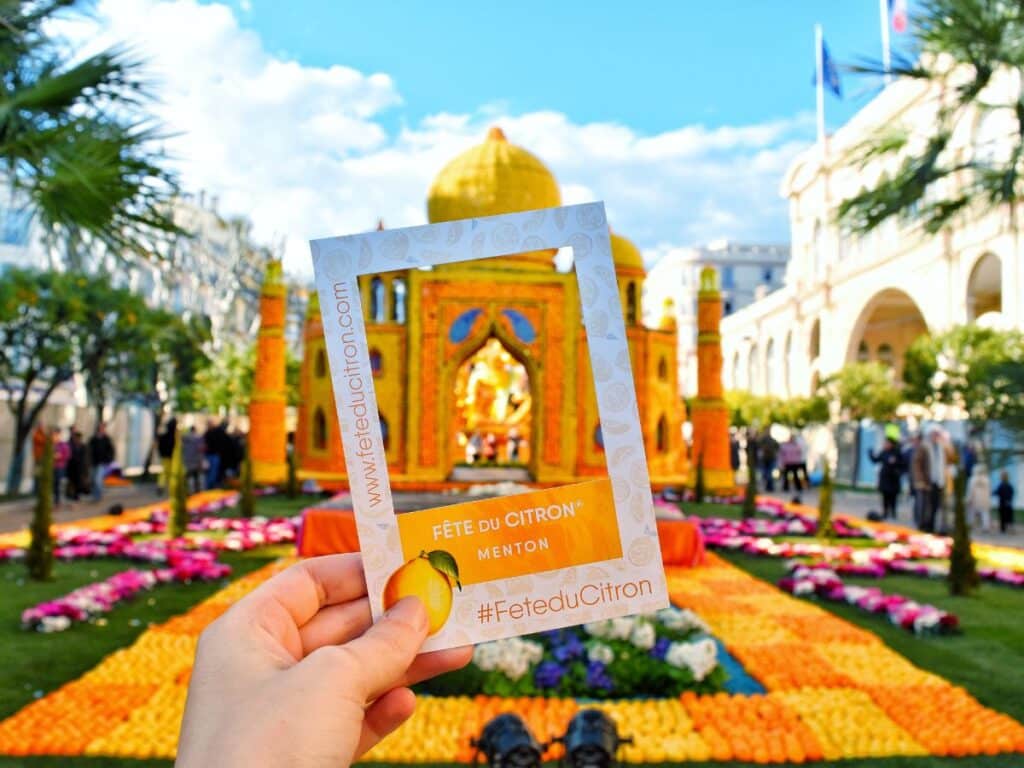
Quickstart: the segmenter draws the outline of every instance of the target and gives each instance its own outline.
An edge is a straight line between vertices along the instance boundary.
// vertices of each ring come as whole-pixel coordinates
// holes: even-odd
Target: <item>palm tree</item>
[[[153,258],[167,233],[178,232],[172,221],[169,202],[175,190],[175,177],[162,166],[156,143],[161,137],[158,127],[143,109],[149,97],[138,62],[121,49],[112,49],[80,59],[63,44],[47,35],[47,24],[63,15],[75,0],[0,0],[0,147],[0,181],[9,187],[13,201],[26,207],[37,220],[49,243],[57,248],[68,269],[82,269],[84,248],[103,248],[120,257],[134,255]]]
[[[939,232],[959,214],[974,206],[993,208],[1006,204],[1011,212],[1024,197],[1021,173],[1024,168],[1024,96],[1020,79],[1024,67],[1024,3],[1006,0],[921,0],[912,21],[916,51],[913,59],[901,59],[888,71],[893,77],[930,84],[941,95],[935,120],[913,125],[886,125],[854,152],[854,160],[862,164],[889,157],[904,158],[898,171],[888,179],[842,202],[838,219],[849,229],[864,234],[891,217],[917,215],[928,233]],[[973,152],[957,152],[950,146],[957,126],[984,123],[992,128],[975,137]],[[881,74],[885,71],[875,62],[852,68],[863,73]],[[946,178],[956,183],[942,184]]]

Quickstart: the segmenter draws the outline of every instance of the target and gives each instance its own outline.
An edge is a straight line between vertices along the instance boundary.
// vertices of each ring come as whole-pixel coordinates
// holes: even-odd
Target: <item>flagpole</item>
[[[816,83],[817,131],[818,141],[824,149],[825,135],[824,90],[823,34],[821,25],[816,23],[815,28]]]
[[[885,73],[884,77],[884,81],[887,85],[892,81],[891,68],[890,20],[889,7],[890,0],[879,0],[881,32],[882,48],[882,60]]]

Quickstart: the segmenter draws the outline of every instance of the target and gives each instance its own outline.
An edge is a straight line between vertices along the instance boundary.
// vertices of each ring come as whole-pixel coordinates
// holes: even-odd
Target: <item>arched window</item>
[[[858,346],[857,357],[857,362],[864,363],[870,361],[870,353],[867,345],[865,341],[862,339]]]
[[[593,437],[595,450],[600,452],[604,451],[603,435],[600,423],[598,423],[594,429]]]
[[[877,354],[877,358],[879,362],[888,367],[893,367],[895,361],[893,347],[887,343],[883,343],[878,347]]]
[[[372,278],[370,285],[370,321],[377,323],[381,323],[385,321],[385,289],[383,280],[378,276]]]
[[[750,347],[748,358],[748,376],[747,380],[748,384],[748,390],[751,392],[756,392],[760,381],[760,372],[758,362],[758,352],[757,345],[755,344]]]
[[[314,411],[312,435],[313,449],[322,451],[327,449],[327,422],[325,414],[322,408],[318,406]]]
[[[787,333],[784,348],[784,356],[782,369],[783,377],[783,388],[785,397],[790,395],[792,368],[793,363],[792,356],[792,331]]]
[[[818,358],[820,353],[820,320],[816,319],[812,327],[809,342],[809,356],[812,361]]]
[[[637,325],[637,311],[638,313],[636,284],[633,280],[627,284],[626,293],[626,326]]]
[[[314,376],[317,378],[324,378],[327,374],[327,363],[325,349],[318,349],[315,355],[314,362]]]
[[[769,339],[766,349],[765,358],[765,372],[764,376],[765,392],[772,395],[775,391],[776,383],[775,379],[777,368],[775,358],[775,346],[774,339]]]
[[[741,376],[740,369],[741,362],[740,361],[740,354],[738,350],[734,354],[732,364],[732,389],[740,389],[740,380]]]
[[[378,377],[382,375],[383,371],[383,357],[381,352],[377,348],[372,348],[369,353],[370,365],[373,377]]]
[[[378,413],[381,433],[382,437],[382,444],[385,451],[389,448],[389,425],[387,420],[382,413]]]
[[[401,277],[395,277],[392,282],[392,321],[398,323],[406,323],[406,294],[407,292],[405,279]]]
[[[663,355],[659,360],[657,370],[658,379],[662,381],[667,381],[669,376],[668,365],[667,359]]]
[[[824,276],[825,268],[824,235],[824,229],[820,221],[816,221],[814,226],[812,247],[813,249],[813,273],[815,278],[819,279]]]
[[[659,453],[664,453],[668,451],[669,447],[668,422],[666,417],[663,413],[658,420],[656,428],[656,448]]]

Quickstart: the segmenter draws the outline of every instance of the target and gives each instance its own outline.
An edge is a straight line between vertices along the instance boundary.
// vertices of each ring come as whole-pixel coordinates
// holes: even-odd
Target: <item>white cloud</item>
[[[308,238],[370,229],[380,217],[391,227],[425,222],[425,199],[431,180],[450,158],[481,140],[489,124],[500,123],[511,140],[537,154],[557,175],[565,203],[605,198],[614,228],[648,249],[656,243],[694,244],[717,238],[787,240],[788,217],[777,188],[784,168],[813,134],[813,119],[808,115],[758,124],[710,129],[697,125],[645,137],[626,125],[610,123],[579,124],[552,110],[511,116],[503,103],[485,103],[473,114],[436,113],[390,136],[380,123],[381,114],[402,104],[397,85],[385,74],[366,74],[338,64],[329,68],[306,66],[267,51],[256,34],[241,27],[232,10],[223,5],[201,5],[193,0],[100,0],[94,14],[102,30],[72,24],[64,31],[93,49],[122,41],[148,59],[162,97],[156,113],[177,136],[167,141],[186,186],[219,195],[222,212],[250,216],[257,238],[286,240],[286,266],[295,273],[309,274]]]

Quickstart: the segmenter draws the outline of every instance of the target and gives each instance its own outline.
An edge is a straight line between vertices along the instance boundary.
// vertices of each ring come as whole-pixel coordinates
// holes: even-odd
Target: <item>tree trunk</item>
[[[54,476],[54,448],[52,440],[47,440],[40,464],[36,469],[36,501],[30,528],[31,539],[26,555],[27,570],[31,579],[43,581],[51,579],[54,559],[54,543],[51,530]]]
[[[182,431],[178,430],[167,483],[171,510],[167,528],[172,539],[185,535],[189,519],[187,504],[188,496],[186,484],[186,475],[183,463]]]
[[[12,495],[19,494],[24,471],[24,459],[25,445],[30,432],[29,427],[22,424],[19,419],[15,432],[15,438],[12,444],[12,452],[9,463],[6,485],[7,494]]]
[[[950,555],[948,583],[951,595],[968,595],[979,585],[979,577],[977,571],[977,563],[972,551],[971,537],[965,509],[965,497],[966,479],[962,472],[958,472],[954,482],[954,525],[953,542]]]

